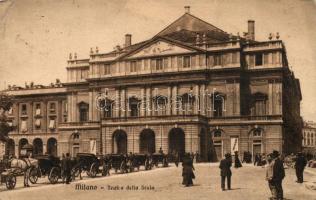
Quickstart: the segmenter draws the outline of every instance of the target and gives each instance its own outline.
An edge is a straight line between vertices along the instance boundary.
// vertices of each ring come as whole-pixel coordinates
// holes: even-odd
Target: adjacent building
[[[305,152],[316,153],[316,123],[311,121],[305,121],[304,124],[304,126],[302,130],[303,140],[302,145],[304,149]]]
[[[302,147],[302,120],[300,116],[300,103],[302,99],[299,81],[289,67],[285,46],[278,34],[271,34],[267,41],[256,41],[255,36],[255,21],[248,20],[248,31],[243,37],[230,34],[190,14],[190,8],[186,7],[186,13],[148,40],[133,44],[132,35],[126,34],[124,44],[107,53],[101,53],[98,48],[91,49],[86,59],[79,59],[76,54],[70,55],[67,68],[68,82],[61,84],[53,84],[48,87],[12,88],[6,92],[16,97],[10,119],[17,130],[9,134],[13,140],[7,144],[7,151],[17,154],[20,147],[27,142],[33,144],[36,152],[55,152],[60,155],[69,151],[73,156],[78,152],[91,152],[96,154],[117,153],[149,153],[158,152],[160,148],[165,152],[175,153],[198,152],[204,161],[220,159],[226,153],[250,151],[253,155],[257,153],[268,153],[275,149],[285,153],[297,152]]]

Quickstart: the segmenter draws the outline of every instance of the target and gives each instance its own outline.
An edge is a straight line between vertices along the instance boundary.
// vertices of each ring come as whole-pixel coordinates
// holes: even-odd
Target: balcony
[[[209,119],[209,123],[211,124],[215,124],[222,123],[220,124],[233,123],[247,123],[245,124],[254,123],[263,123],[270,122],[277,123],[281,123],[283,122],[282,115],[267,115],[257,116],[253,116],[247,115],[249,116],[236,116],[218,117],[210,117]]]
[[[58,125],[59,130],[67,130],[84,129],[96,129],[100,127],[100,122],[98,121],[89,121],[85,122],[67,122],[59,123],[59,127]]]

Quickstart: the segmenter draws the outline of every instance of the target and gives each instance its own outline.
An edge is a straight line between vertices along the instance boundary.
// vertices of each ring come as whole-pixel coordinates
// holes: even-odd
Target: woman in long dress
[[[186,186],[186,187],[194,185],[193,184],[193,180],[195,177],[194,173],[193,172],[194,168],[193,164],[193,160],[191,158],[190,154],[185,154],[185,157],[184,155],[182,163],[183,169],[182,173],[183,179],[183,180],[182,184]]]
[[[238,151],[235,151],[235,166],[233,167],[237,168],[242,167],[241,161],[240,160],[238,156]]]

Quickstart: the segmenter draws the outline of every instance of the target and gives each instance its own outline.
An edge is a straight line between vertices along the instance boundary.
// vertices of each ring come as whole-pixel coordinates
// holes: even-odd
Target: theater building
[[[48,142],[50,138],[56,139],[58,156],[69,151],[73,156],[78,152],[91,152],[96,154],[137,152],[144,153],[158,152],[161,147],[164,152],[198,152],[204,160],[218,160],[226,153],[249,151],[253,154],[258,153],[268,153],[275,149],[285,153],[292,153],[302,148],[302,120],[300,116],[300,108],[301,94],[299,81],[289,67],[284,44],[277,34],[273,34],[265,41],[256,41],[255,36],[255,21],[248,20],[248,32],[242,37],[228,33],[190,14],[189,7],[186,7],[186,13],[148,40],[133,44],[132,35],[126,34],[124,44],[107,53],[100,52],[98,48],[92,48],[86,59],[79,59],[76,54],[69,56],[67,70],[68,80],[59,87],[11,90],[7,92],[17,96],[14,114],[18,129],[11,134],[17,151],[22,138],[34,143],[36,138],[40,138],[43,145],[43,151],[48,151]],[[43,115],[37,119],[37,102],[41,106]],[[55,114],[51,113],[51,102],[55,102]],[[50,129],[51,120],[55,120],[55,130]],[[36,129],[37,120],[41,119],[41,129]],[[25,104],[28,112],[24,118]],[[23,132],[25,126],[29,128]]]

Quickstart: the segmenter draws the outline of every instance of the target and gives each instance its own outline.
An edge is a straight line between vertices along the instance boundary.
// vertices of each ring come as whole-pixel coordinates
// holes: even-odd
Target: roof
[[[183,15],[168,26],[157,34],[157,36],[161,36],[166,35],[170,33],[179,31],[183,29],[191,31],[199,32],[202,31],[216,31],[221,33],[225,33],[224,31],[209,23],[188,13],[186,13]]]

